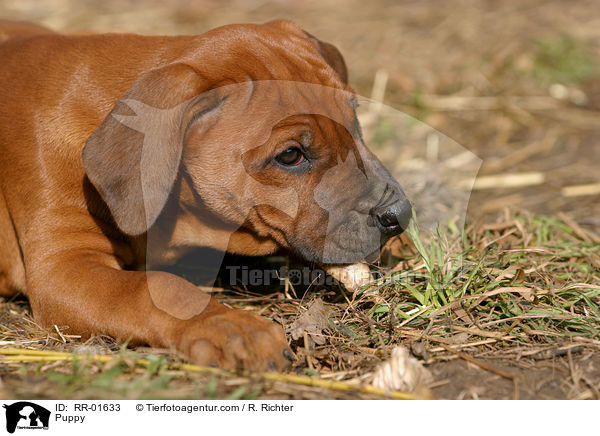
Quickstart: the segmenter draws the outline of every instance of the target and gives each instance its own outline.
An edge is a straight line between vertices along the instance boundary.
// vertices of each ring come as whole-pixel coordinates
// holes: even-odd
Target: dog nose
[[[407,228],[411,218],[412,218],[412,206],[408,200],[402,200],[384,208],[379,208],[372,211],[372,215],[380,231],[387,236],[392,236],[400,234]]]

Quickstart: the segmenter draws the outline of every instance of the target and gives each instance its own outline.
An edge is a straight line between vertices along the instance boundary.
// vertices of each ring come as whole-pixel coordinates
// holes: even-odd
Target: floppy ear
[[[341,79],[346,84],[348,84],[348,73],[345,61],[339,50],[332,44],[319,40],[311,34],[305,31],[289,20],[273,20],[265,24],[274,27],[306,37],[312,41],[316,46],[320,54],[331,67],[337,72]]]
[[[318,39],[309,33],[304,31],[308,38],[312,40],[317,46],[319,52],[326,61],[339,75],[342,81],[346,84],[348,84],[348,73],[346,64],[340,51],[333,45]]]
[[[88,139],[82,153],[82,159],[86,174],[108,206],[117,225],[125,234],[136,235],[144,233],[155,222],[165,205],[178,175],[186,131],[191,121],[202,122],[202,117],[219,107],[222,100],[217,100],[215,91],[199,97],[205,87],[202,80],[190,66],[179,63],[149,71],[141,76]]]

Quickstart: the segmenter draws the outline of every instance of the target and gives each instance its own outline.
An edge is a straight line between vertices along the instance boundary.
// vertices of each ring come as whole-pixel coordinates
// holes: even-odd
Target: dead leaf
[[[304,336],[305,331],[317,345],[321,345],[325,343],[325,339],[322,332],[329,327],[329,314],[331,309],[325,306],[323,302],[320,298],[316,298],[309,306],[307,310],[294,321],[290,327],[290,333],[293,339],[296,340]]]

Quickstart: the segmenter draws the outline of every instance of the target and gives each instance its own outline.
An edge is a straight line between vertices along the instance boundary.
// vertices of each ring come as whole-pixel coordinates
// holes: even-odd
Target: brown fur
[[[264,255],[284,247],[309,258],[323,248],[323,236],[316,230],[327,215],[315,205],[309,190],[314,188],[326,170],[335,165],[338,157],[352,152],[352,137],[341,125],[323,117],[305,115],[285,120],[273,129],[256,121],[261,102],[256,99],[237,107],[231,99],[220,105],[219,93],[223,86],[253,80],[289,80],[318,84],[349,92],[344,61],[335,47],[320,42],[291,23],[282,21],[261,25],[232,25],[215,29],[199,36],[155,37],[116,34],[98,35],[62,35],[34,25],[0,22],[0,30],[0,212],[0,295],[22,292],[29,298],[35,319],[43,325],[69,325],[70,332],[84,335],[102,333],[151,345],[176,348],[195,362],[260,369],[285,367],[287,344],[281,327],[245,311],[227,309],[180,277],[159,271],[134,271],[146,263],[146,247],[152,237],[145,226],[154,225],[162,239],[160,253],[152,262],[172,262],[194,246],[206,246],[241,254]],[[154,149],[156,178],[138,181],[141,138],[115,121],[115,116],[131,114],[131,109],[120,99],[132,98],[157,108],[173,108],[210,89],[217,89],[213,100],[197,102],[196,112],[206,109],[207,113],[187,130],[165,131],[167,148]],[[243,192],[248,180],[226,169],[232,150],[227,144],[209,149],[202,144],[216,144],[228,135],[226,119],[237,109],[235,121],[267,140],[242,151],[247,171],[258,183],[253,193],[258,199],[274,195],[267,186],[287,186],[301,194],[296,219],[268,205],[244,209],[235,193]],[[300,178],[273,168],[259,171],[259,164],[281,147],[281,140],[311,129],[325,156],[314,169]],[[186,106],[176,120],[183,127],[193,112]],[[355,119],[350,105],[339,109],[342,119]],[[152,198],[141,204],[141,185],[150,187]],[[358,182],[348,179],[348,190],[358,195]],[[157,217],[171,214],[168,222]],[[238,229],[231,235],[231,225]],[[229,192],[227,199],[219,193]]]

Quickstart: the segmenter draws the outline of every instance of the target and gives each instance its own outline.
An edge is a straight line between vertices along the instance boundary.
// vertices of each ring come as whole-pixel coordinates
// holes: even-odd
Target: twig
[[[170,370],[183,370],[196,373],[244,376],[245,377],[261,377],[267,380],[310,386],[331,390],[362,393],[389,398],[405,400],[418,399],[418,395],[400,391],[387,391],[370,386],[362,386],[355,383],[327,380],[303,376],[268,372],[260,373],[234,373],[217,368],[190,364],[182,364],[172,363],[166,367]],[[0,350],[1,362],[42,362],[65,361],[75,358],[88,358],[102,363],[116,360],[120,356],[106,355],[82,355],[71,353],[52,351],[7,348]],[[145,359],[139,359],[134,363],[144,367],[152,363]]]
[[[67,341],[65,337],[62,334],[60,330],[56,324],[54,324],[54,327],[57,333],[63,342],[63,343],[67,343]]]
[[[377,118],[381,111],[388,79],[388,71],[381,69],[376,71],[373,85],[371,95],[371,102],[369,107],[369,111],[372,115],[373,118]]]
[[[555,357],[561,357],[559,356],[569,355],[569,356],[573,353],[579,353],[584,350],[584,346],[580,345],[570,345],[570,346],[539,351],[534,353],[529,356],[535,360],[542,360],[551,359]],[[525,352],[522,356],[528,356]]]
[[[498,174],[478,177],[473,184],[472,179],[466,179],[458,183],[462,187],[470,187],[472,183],[472,190],[502,189],[511,188],[516,188],[539,185],[545,183],[545,175],[540,172],[529,172],[525,173],[520,173]]]
[[[451,328],[456,331],[465,332],[474,335],[491,338],[505,340],[514,339],[514,336],[507,335],[503,332],[497,331],[487,331],[476,328],[468,328],[456,325],[452,325]]]
[[[421,98],[425,106],[432,109],[442,111],[480,111],[500,110],[509,107],[516,107],[522,109],[531,111],[542,110],[554,110],[566,106],[552,97],[540,96],[485,96],[481,97],[461,96],[453,95],[449,96],[437,95],[422,95]]]
[[[496,339],[486,339],[488,340],[483,340],[469,343],[459,344],[453,346],[457,349],[468,348],[476,346],[490,344],[498,342],[498,340]],[[437,347],[429,350],[428,351],[432,353],[436,353],[445,349],[441,347]]]
[[[567,186],[561,189],[561,194],[565,197],[572,197],[585,196],[600,195],[600,184],[587,184],[585,185],[577,185]]]

